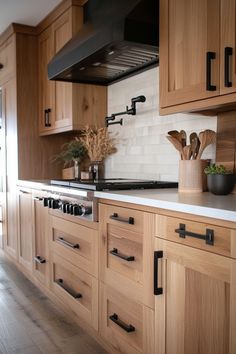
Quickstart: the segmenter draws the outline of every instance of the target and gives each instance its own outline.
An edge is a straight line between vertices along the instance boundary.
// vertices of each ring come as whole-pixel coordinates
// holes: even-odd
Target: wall
[[[137,104],[137,116],[124,116],[123,126],[117,125],[109,127],[109,131],[115,133],[117,140],[117,153],[109,157],[106,162],[106,177],[117,177],[150,179],[176,181],[178,180],[178,163],[179,157],[178,153],[166,138],[167,132],[174,129],[178,130],[185,129],[188,135],[195,130],[198,134],[201,130],[211,129],[216,131],[217,117],[208,117],[197,114],[178,114],[166,116],[159,116],[159,93],[158,89],[159,83],[159,68],[154,68],[140,74],[111,85],[108,88],[108,114],[125,110],[126,105],[130,105],[131,98],[140,95],[146,95],[146,102]],[[215,146],[209,146],[204,153],[203,158],[215,159]]]

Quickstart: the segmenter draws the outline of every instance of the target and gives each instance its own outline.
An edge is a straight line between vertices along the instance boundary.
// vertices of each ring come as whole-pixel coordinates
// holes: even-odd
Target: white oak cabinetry
[[[196,354],[233,354],[236,350],[235,332],[236,328],[236,246],[235,240],[236,230],[225,226],[220,226],[208,219],[203,222],[184,218],[180,215],[175,217],[162,215],[157,215],[156,220],[154,266],[155,280],[154,284],[155,300],[155,327],[156,353],[165,354]]]
[[[33,230],[33,225],[32,202],[32,191],[28,189],[24,188],[20,188],[17,193],[18,197],[18,253],[19,263],[23,265],[28,271],[32,271],[32,264],[33,266],[32,257],[32,252]]]
[[[94,126],[99,126],[104,125],[104,121],[106,114],[106,88],[101,86],[94,85],[66,83],[53,81],[48,80],[47,70],[47,66],[49,62],[58,51],[76,34],[83,24],[83,6],[73,5],[64,12],[49,25],[47,21],[47,27],[39,36],[38,43],[39,41],[39,129],[41,135],[45,135],[81,129],[85,127],[86,124]]]
[[[33,231],[33,251],[32,255],[33,269],[33,275],[42,283],[49,286],[49,247],[48,243],[49,235],[49,220],[48,209],[44,207],[44,200],[47,196],[46,192],[42,192],[37,190],[32,190],[32,209]]]
[[[120,207],[113,205],[100,204],[99,214],[100,220],[100,255],[99,259],[100,269],[100,316],[101,334],[104,340],[107,340],[114,350],[124,353],[153,353],[154,347],[154,298],[152,290],[153,282],[153,234],[154,220],[151,214],[125,207]]]
[[[232,109],[236,96],[236,67],[235,63],[236,45],[236,0],[226,0],[222,1],[218,0],[160,0],[160,110],[161,114],[166,114],[184,111],[207,110],[219,111],[227,106]]]
[[[98,330],[98,238],[97,223],[82,221],[75,217],[71,216],[68,217],[59,211],[50,209],[50,224],[49,233],[50,255],[50,288],[54,294],[70,308],[78,317],[96,330]]]

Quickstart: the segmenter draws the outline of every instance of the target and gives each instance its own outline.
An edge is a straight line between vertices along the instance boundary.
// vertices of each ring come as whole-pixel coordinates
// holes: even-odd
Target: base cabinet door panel
[[[159,290],[159,294],[155,298],[155,338],[156,353],[161,354],[232,354],[236,352],[235,329],[236,331],[236,306],[235,302],[236,294],[236,260],[186,246],[163,240],[156,238],[155,245],[155,250],[163,252],[163,258],[157,259],[155,275],[156,279],[156,286]],[[161,256],[158,252],[156,256]]]
[[[124,296],[115,289],[106,285],[101,282],[100,289],[100,317],[101,335],[117,352],[127,354],[136,354],[138,353],[153,354],[154,346],[154,311],[151,309],[141,304],[137,303],[131,299]]]

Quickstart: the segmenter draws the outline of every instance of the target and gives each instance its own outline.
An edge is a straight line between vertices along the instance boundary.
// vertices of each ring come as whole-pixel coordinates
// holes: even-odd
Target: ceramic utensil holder
[[[179,192],[185,192],[190,193],[199,192],[203,192],[207,190],[207,178],[204,172],[204,170],[209,164],[209,160],[180,160],[179,163],[179,186],[178,188]]]

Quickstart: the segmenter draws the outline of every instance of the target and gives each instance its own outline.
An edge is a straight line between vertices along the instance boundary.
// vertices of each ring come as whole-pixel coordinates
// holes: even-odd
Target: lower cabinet
[[[52,292],[65,303],[81,319],[85,321],[95,329],[98,330],[98,280],[94,277],[67,261],[62,257],[53,252],[50,254],[51,260],[51,276],[50,285]]]
[[[31,272],[32,270],[32,249],[33,229],[32,206],[32,195],[31,190],[26,189],[22,188],[18,190],[18,225],[19,223],[18,232],[18,255],[19,263],[21,264]]]
[[[166,240],[156,238],[155,243],[154,262],[155,268],[154,272],[155,276],[155,345],[157,354],[231,354],[236,353],[236,342],[235,338],[236,328],[236,259],[227,257],[203,250]]]
[[[115,289],[100,282],[100,305],[99,309],[100,313],[100,330],[102,338],[106,341],[113,347],[115,351],[126,354],[135,354],[139,353],[152,354],[154,353],[154,311],[148,307],[134,301],[130,298],[128,298],[119,292],[118,287]]]
[[[43,198],[47,196],[45,192],[37,191],[33,191],[32,197],[33,229],[33,253],[32,257],[33,265],[33,273],[36,278],[45,285],[49,285],[49,251],[48,247],[49,227],[49,220],[48,209],[44,207],[43,202]]]

